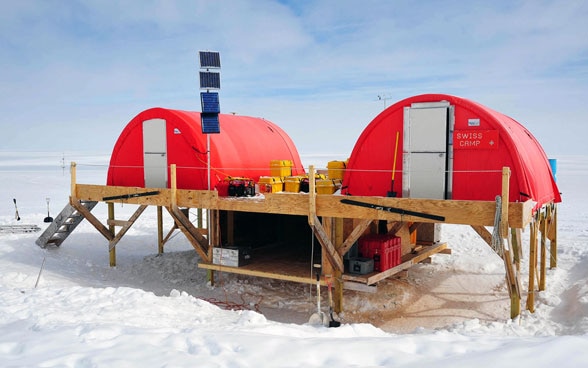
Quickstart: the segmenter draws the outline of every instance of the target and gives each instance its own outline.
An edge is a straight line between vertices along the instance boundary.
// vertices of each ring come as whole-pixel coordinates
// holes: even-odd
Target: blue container
[[[554,180],[557,181],[556,172],[557,174],[557,159],[548,159],[551,169]]]

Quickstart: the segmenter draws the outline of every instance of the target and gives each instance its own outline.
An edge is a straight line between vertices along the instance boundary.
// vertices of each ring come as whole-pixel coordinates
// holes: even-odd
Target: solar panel
[[[203,89],[220,89],[220,73],[216,72],[202,71],[201,70],[199,74],[200,76],[200,88]]]
[[[201,105],[203,113],[220,113],[220,109],[219,94],[216,92],[201,92]]]
[[[201,68],[220,68],[220,56],[219,52],[201,51],[199,51],[200,64]]]
[[[201,125],[203,134],[216,134],[220,133],[219,115],[215,113],[201,113]]]

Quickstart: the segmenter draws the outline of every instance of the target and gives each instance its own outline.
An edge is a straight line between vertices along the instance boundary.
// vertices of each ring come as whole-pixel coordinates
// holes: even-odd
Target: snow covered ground
[[[559,206],[559,234],[558,268],[548,271],[547,290],[538,294],[535,314],[525,312],[515,320],[509,320],[509,306],[502,262],[467,226],[444,225],[441,238],[448,243],[454,254],[434,256],[432,264],[417,265],[402,277],[383,281],[375,294],[345,291],[345,312],[336,317],[344,323],[338,328],[315,327],[306,323],[315,306],[311,286],[225,274],[221,274],[214,287],[207,284],[205,271],[197,268],[198,257],[181,233],[171,239],[163,255],[157,255],[155,209],[149,208],[117,246],[117,267],[108,267],[107,241],[88,223],[84,221],[60,248],[43,250],[34,243],[39,234],[0,234],[0,367],[193,367],[292,367],[357,366],[516,367],[575,367],[588,365],[588,156],[558,157],[558,182],[565,201]],[[46,198],[50,198],[50,214],[55,217],[67,202],[70,182],[68,162],[78,161],[78,183],[104,184],[109,154],[87,153],[62,154],[49,152],[0,152],[0,225],[35,224],[45,229]],[[326,166],[327,161],[346,157],[304,156],[305,165]],[[135,206],[116,205],[117,218],[129,217]],[[106,206],[100,203],[93,212],[106,219]],[[16,221],[13,199],[17,200],[20,221]],[[528,247],[528,229],[523,244]],[[225,310],[228,305],[241,310]],[[166,218],[166,229],[172,221]]]

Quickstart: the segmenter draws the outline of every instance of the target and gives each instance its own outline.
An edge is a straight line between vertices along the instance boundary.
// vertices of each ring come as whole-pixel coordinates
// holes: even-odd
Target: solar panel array
[[[203,68],[220,68],[220,53],[218,52],[204,51],[200,51],[199,53],[200,63],[200,67]]]
[[[200,88],[203,89],[220,89],[220,73],[216,72],[204,71],[200,71]]]
[[[216,134],[220,133],[220,124],[219,119],[220,109],[219,92],[210,92],[210,90],[220,89],[220,72],[216,71],[211,71],[208,69],[220,69],[220,56],[219,52],[199,51],[200,69],[199,75],[200,81],[200,89],[207,92],[200,92],[201,102],[201,126],[203,134]]]
[[[201,92],[201,105],[203,113],[216,113],[216,114],[220,113],[220,109],[219,94],[216,92]]]

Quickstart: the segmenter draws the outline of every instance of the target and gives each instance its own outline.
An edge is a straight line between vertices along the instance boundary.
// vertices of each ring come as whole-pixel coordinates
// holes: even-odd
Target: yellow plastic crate
[[[303,178],[302,176],[287,176],[284,181],[285,191],[288,192],[298,193],[300,190],[300,184]]]
[[[261,176],[258,181],[260,193],[271,193],[282,192],[284,189],[284,182],[281,177],[265,176]]]
[[[336,186],[334,181],[332,180],[318,179],[320,180],[316,180],[316,190],[317,194],[333,194],[336,190]]]
[[[327,165],[328,173],[328,177],[331,179],[343,179],[343,178],[347,164],[347,161],[330,161]]]
[[[292,168],[293,164],[291,160],[270,160],[270,176],[275,177],[286,177],[292,175]]]

